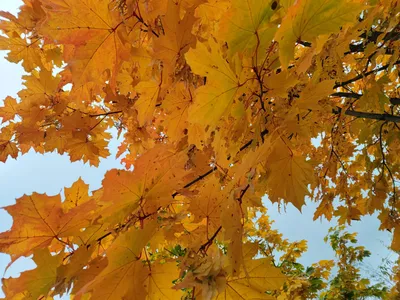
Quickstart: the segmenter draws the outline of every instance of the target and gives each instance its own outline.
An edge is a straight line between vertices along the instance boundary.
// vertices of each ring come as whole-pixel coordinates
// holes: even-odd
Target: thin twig
[[[382,172],[381,179],[384,175],[384,171],[386,167],[392,182],[393,193],[393,197],[394,201],[393,202],[392,208],[394,211],[394,205],[396,201],[396,187],[395,180],[393,174],[391,170],[387,164],[386,157],[384,150],[384,148],[382,136],[383,127],[388,123],[386,122],[385,122],[380,126],[379,139],[380,147],[382,158]]]
[[[222,226],[219,226],[218,228],[212,236],[207,242],[200,246],[199,250],[197,251],[199,252],[201,251],[206,252],[211,244],[212,244],[214,240],[222,228]]]
[[[89,117],[93,117],[106,116],[116,114],[123,113],[123,111],[121,110],[119,111],[113,111],[97,114],[89,114]]]
[[[352,83],[368,76],[375,73],[376,72],[382,71],[386,69],[390,66],[392,65],[392,66],[400,64],[400,59],[392,64],[390,64],[390,63],[368,72],[362,73],[353,78],[343,82],[339,83],[338,83],[334,86],[334,90],[336,88],[342,87],[350,83]]]

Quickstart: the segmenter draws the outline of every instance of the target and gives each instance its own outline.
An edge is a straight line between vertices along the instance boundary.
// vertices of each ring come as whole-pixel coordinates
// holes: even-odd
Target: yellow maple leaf
[[[310,194],[309,192],[308,185],[314,181],[314,172],[311,163],[308,161],[300,154],[293,152],[286,143],[279,139],[275,144],[274,150],[270,155],[267,161],[267,169],[269,174],[267,180],[268,195],[271,201],[275,202],[282,199],[287,203],[291,203],[300,210],[304,202],[305,196]]]
[[[181,299],[183,293],[179,290],[173,289],[173,280],[180,278],[178,266],[173,262],[167,262],[163,263],[157,263],[152,265],[148,273],[148,277],[143,285],[147,292],[147,300],[156,300],[163,299],[170,300]]]
[[[41,23],[40,32],[49,38],[49,41],[55,44],[64,44],[66,48],[65,53],[69,52],[69,55],[64,55],[64,61],[69,64],[71,69],[73,82],[78,86],[86,84],[86,82],[99,82],[99,77],[105,70],[109,70],[114,76],[122,61],[122,57],[129,55],[129,48],[123,39],[121,39],[124,33],[124,26],[120,26],[123,22],[120,16],[109,10],[109,1],[105,0],[96,1],[90,0],[84,0],[80,1],[74,0],[56,1],[44,0],[42,2],[47,16],[44,22]]]
[[[262,62],[266,52],[265,49],[272,40],[277,28],[270,23],[269,22],[276,9],[276,7],[271,6],[270,0],[247,0],[249,1],[233,0],[229,10],[222,17],[219,30],[219,39],[227,41],[229,49],[228,50],[231,56],[237,52],[244,53],[248,55],[256,54],[258,61],[257,63]]]
[[[26,88],[20,91],[17,95],[21,98],[21,102],[19,106],[21,115],[29,117],[32,107],[48,106],[52,101],[52,97],[55,97],[59,90],[60,76],[53,76],[51,72],[46,70],[41,70],[38,73],[35,69],[30,75],[25,75],[21,78],[25,79],[24,84]]]
[[[226,279],[226,286],[225,290],[217,295],[216,299],[239,299],[263,299],[276,299],[276,297],[267,294],[266,291],[277,290],[281,287],[286,280],[286,276],[282,274],[280,270],[272,265],[271,259],[267,258],[260,259],[249,259],[244,262],[244,267],[238,276],[231,276]]]
[[[163,110],[165,110],[166,115],[163,124],[167,133],[169,140],[173,141],[178,141],[186,135],[184,133],[188,126],[188,109],[192,101],[192,91],[188,88],[182,83],[181,83],[176,86],[174,90],[165,96],[161,106]]]
[[[57,276],[57,267],[61,264],[64,255],[62,252],[56,255],[51,255],[48,249],[38,249],[33,254],[33,260],[37,266],[35,269],[21,273],[19,277],[15,278],[3,279],[2,282],[4,291],[7,298],[11,300],[28,299],[45,299],[51,291],[52,287],[56,282]]]
[[[314,214],[313,220],[315,221],[315,220],[324,215],[326,219],[330,221],[332,217],[334,212],[334,208],[332,202],[332,200],[324,199],[319,205],[316,210]]]
[[[73,209],[66,213],[62,211],[61,195],[51,196],[35,193],[29,196],[24,196],[18,199],[15,205],[8,206],[4,208],[14,218],[14,222],[10,230],[0,234],[0,251],[11,254],[12,262],[22,256],[27,256],[37,249],[41,249],[46,248],[55,240],[59,242],[58,246],[63,248],[65,244],[62,240],[63,237],[67,237],[75,234],[79,235],[80,229],[85,227],[89,224],[91,216],[91,212],[95,207],[93,202],[87,202]]]
[[[108,144],[106,140],[102,137],[98,138],[95,136],[86,134],[86,133],[81,131],[73,132],[72,137],[67,140],[67,144],[66,146],[69,150],[69,154],[71,158],[71,161],[83,160],[85,162],[89,161],[91,165],[98,166],[100,161],[99,157],[108,157],[110,153],[108,149],[106,148]]]
[[[360,1],[346,0],[328,0],[322,2],[318,0],[298,0],[289,9],[283,21],[276,34],[274,39],[279,42],[279,48],[280,60],[285,69],[289,64],[290,60],[294,58],[294,49],[296,41],[306,41],[310,42],[314,41],[316,37],[320,35],[334,33],[339,31],[346,25],[357,22],[357,17],[361,10],[366,7]]]
[[[131,229],[117,238],[107,250],[107,258],[108,262],[107,267],[90,282],[81,289],[78,293],[79,295],[91,292],[92,298],[97,299],[117,300],[126,297],[129,299],[145,299],[146,291],[143,287],[146,276],[142,276],[146,273],[146,268],[141,259],[143,249],[150,240],[156,231],[157,225],[155,221],[147,222],[143,229]]]
[[[209,42],[211,49],[211,53],[208,49],[207,45],[203,43],[197,43],[196,48],[189,50],[185,57],[193,72],[199,75],[207,77],[207,84],[196,89],[196,94],[193,105],[189,109],[189,119],[191,123],[197,123],[214,127],[222,117],[226,116],[230,113],[230,109],[240,85],[237,77],[221,54],[218,43],[211,39]]]
[[[195,8],[197,7],[191,7],[185,11],[183,18],[181,18],[181,11],[182,7],[180,2],[176,3],[172,0],[167,1],[167,9],[164,18],[162,19],[163,25],[163,35],[156,39],[154,47],[155,51],[155,56],[163,61],[168,76],[174,75],[175,67],[179,60],[183,59],[184,55],[195,42],[195,37],[192,33],[192,28],[196,20],[194,16]],[[167,78],[164,80],[172,80]]]
[[[221,223],[224,229],[224,239],[227,244],[227,254],[229,258],[231,268],[230,273],[234,275],[238,275],[243,262],[242,243],[243,232],[242,217],[242,209],[237,199],[230,199],[224,202],[228,205],[223,210],[221,214]]]
[[[17,114],[18,112],[18,105],[16,99],[15,99],[11,97],[7,97],[4,101],[4,105],[1,107],[0,108],[0,116],[2,119],[2,123],[7,122],[5,121],[13,120]]]
[[[65,188],[64,191],[65,195],[65,199],[63,203],[63,208],[66,212],[67,211],[82,204],[87,202],[90,198],[88,194],[89,190],[89,185],[84,182],[81,178],[81,177],[75,182],[74,182],[70,188]]]
[[[150,124],[153,118],[153,115],[157,102],[159,99],[161,88],[161,83],[154,81],[145,81],[139,83],[135,88],[136,92],[140,95],[138,100],[134,105],[138,112],[138,120],[140,125],[143,126],[147,124]]]
[[[221,190],[220,185],[216,177],[212,176],[198,189],[200,191],[199,195],[194,195],[190,200],[189,212],[194,215],[194,222],[200,222],[204,219],[206,219],[206,230],[204,239],[206,240],[212,236],[221,225],[221,215],[223,208],[224,203],[226,200],[227,195]]]
[[[5,127],[2,128],[0,134],[0,161],[5,162],[9,156],[13,158],[15,158],[18,156],[19,150],[17,146],[18,144],[15,142],[14,137],[15,130],[14,128],[14,124],[10,124],[9,126]]]
[[[40,43],[40,38],[33,39],[32,42],[25,38],[21,38],[21,36],[16,32],[12,32],[9,37],[0,36],[0,50],[10,50],[6,58],[8,60],[11,62],[18,63],[22,60],[22,65],[27,72],[31,72],[33,70],[38,66],[43,66],[42,61],[44,57],[42,49],[39,47]]]
[[[335,216],[339,217],[338,223],[341,224],[346,224],[344,223],[351,224],[352,219],[353,220],[360,220],[360,216],[361,214],[360,210],[356,207],[350,207],[340,206],[335,210],[334,215]]]
[[[181,171],[185,163],[185,157],[183,153],[179,154],[174,152],[170,149],[165,149],[160,146],[154,148],[138,159],[135,164],[134,172],[122,170],[112,170],[106,173],[103,183],[104,188],[102,197],[100,201],[104,206],[102,216],[110,222],[118,222],[122,220],[136,209],[140,205],[150,211],[155,211],[161,206],[167,205],[173,200],[172,194],[184,186],[183,178],[189,174]]]
[[[335,80],[326,80],[315,84],[311,83],[307,85],[300,95],[300,99],[296,100],[296,105],[300,108],[304,109],[317,110],[321,110],[321,106],[318,101],[323,99],[333,93],[333,88],[335,84]]]
[[[69,154],[71,161],[81,160],[95,166],[112,152],[108,147],[115,130],[119,144],[117,156],[132,171],[115,169],[108,171],[99,189],[89,194],[89,186],[80,179],[64,190],[65,198],[36,194],[21,197],[5,210],[15,219],[11,229],[0,234],[0,251],[11,255],[13,263],[18,257],[33,255],[38,269],[23,273],[20,278],[3,281],[7,299],[51,299],[67,292],[76,300],[101,299],[280,299],[305,299],[325,295],[331,263],[323,261],[302,273],[297,259],[306,249],[306,241],[290,242],[274,229],[261,198],[267,196],[274,202],[282,200],[301,209],[307,195],[318,205],[313,218],[337,216],[341,224],[378,211],[382,229],[395,230],[391,248],[399,251],[398,204],[399,155],[398,118],[398,6],[395,0],[107,0],[25,0],[17,16],[0,11],[0,48],[9,51],[8,60],[22,64],[27,73],[17,99],[7,98],[0,108],[0,162],[35,149],[37,153],[54,152]],[[369,282],[361,278],[352,291],[368,290]],[[337,253],[342,260],[344,252],[339,247]],[[362,255],[367,254],[362,247],[356,247]],[[356,282],[357,272],[348,279]],[[331,294],[338,299],[341,290]],[[334,207],[333,199],[343,203]]]

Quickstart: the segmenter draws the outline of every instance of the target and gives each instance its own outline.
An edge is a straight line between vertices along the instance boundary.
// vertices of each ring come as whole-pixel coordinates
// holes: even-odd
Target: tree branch
[[[392,172],[387,163],[386,158],[383,142],[382,135],[383,137],[382,131],[383,133],[383,128],[387,123],[388,122],[384,122],[380,127],[379,139],[381,152],[382,158],[382,174],[381,179],[383,175],[384,177],[384,171],[386,167],[392,182],[393,194],[393,201],[392,210],[396,209],[395,208],[394,206],[396,201],[396,185],[394,177]]]
[[[362,73],[353,78],[343,82],[339,83],[338,83],[334,86],[334,90],[336,88],[342,87],[348,84],[359,80],[377,72],[382,71],[386,69],[391,65],[396,65],[400,64],[400,60],[398,60],[392,64],[387,64],[378,68],[365,73]]]
[[[371,119],[383,121],[387,121],[396,123],[400,123],[400,116],[397,116],[388,114],[384,114],[372,113],[362,112],[351,110],[346,110],[345,114],[351,116],[353,116],[358,118]]]
[[[206,177],[212,173],[217,170],[217,167],[213,167],[208,171],[207,172],[200,175],[195,179],[188,183],[183,187],[184,189],[189,187],[193,185],[199,181]],[[175,198],[179,193],[180,192],[176,192],[172,194],[172,197]]]
[[[358,99],[362,97],[364,95],[356,93],[341,92],[337,92],[332,94],[329,96],[336,97],[341,97]],[[390,98],[389,96],[389,100],[392,105],[400,105],[400,98],[396,97],[395,97]]]
[[[353,93],[341,92],[337,92],[330,95],[330,96],[334,97],[338,97],[353,98],[358,99],[363,95],[361,94]]]
[[[357,118],[370,119],[376,120],[389,122],[400,123],[400,116],[393,115],[387,114],[372,113],[366,112],[362,112],[349,109],[345,111],[345,115],[352,116],[353,116]],[[336,109],[338,110],[333,110],[333,113],[337,114],[341,113],[341,108]]]
[[[158,39],[159,35],[158,33],[157,33],[151,28],[149,26],[143,19],[143,18],[135,13],[134,12],[133,16],[136,17],[137,20],[147,28],[149,28],[152,34],[156,36]]]
[[[392,105],[400,105],[400,98],[396,98],[398,97],[394,98],[391,98],[389,99]]]
[[[238,199],[237,200],[241,205],[242,203],[242,201],[245,194],[249,188],[250,186],[250,184],[247,184],[245,188],[240,192],[240,195]]]
[[[209,238],[207,242],[200,246],[199,250],[198,251],[198,252],[202,251],[206,252],[208,248],[213,242],[216,237],[222,228],[222,226],[219,226],[217,230],[215,232],[211,238]]]
[[[188,183],[183,187],[184,189],[189,187],[193,185],[199,181],[203,179],[212,173],[217,170],[217,167],[213,167],[208,171],[200,175],[195,179]],[[239,152],[243,151],[244,150],[252,144],[253,139],[244,144],[239,150]],[[266,129],[261,132],[261,137],[264,137],[267,133],[268,135],[268,130]],[[180,192],[176,192],[172,194],[172,197],[175,198],[179,193]],[[231,157],[226,158],[229,160],[230,158]]]
[[[377,42],[379,36],[385,32],[379,31],[373,31],[368,38],[366,32],[364,32],[361,36],[360,34],[360,38],[364,38],[366,39],[363,43],[357,44],[350,44],[349,47],[350,51],[343,53],[347,54],[359,52],[363,52],[368,44]],[[382,40],[383,42],[390,41],[396,41],[400,39],[400,32],[395,31],[397,30],[395,29],[399,27],[397,26],[391,31],[386,33]],[[392,49],[386,49],[386,54],[391,54],[395,51]]]
[[[104,113],[96,114],[89,114],[89,117],[93,117],[106,116],[116,114],[122,113],[122,111],[113,111]]]
[[[378,39],[378,37],[384,33],[383,31],[372,31],[368,37],[366,32],[365,32],[358,37],[361,38],[366,39],[359,42],[361,43],[357,44],[350,44],[349,47],[349,51],[348,51],[344,53],[345,55],[353,53],[362,52],[364,52],[365,49],[368,44],[372,43],[376,43]],[[396,41],[400,39],[400,32],[396,31],[399,25],[398,25],[391,31],[386,33],[382,40],[383,42],[392,41]],[[297,43],[305,47],[311,47],[313,43],[306,41],[298,40]],[[388,48],[387,48],[385,52],[385,54],[393,54],[395,50]]]

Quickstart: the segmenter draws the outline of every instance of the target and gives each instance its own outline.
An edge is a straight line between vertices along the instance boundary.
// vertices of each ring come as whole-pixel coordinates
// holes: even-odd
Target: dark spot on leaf
[[[278,4],[278,2],[277,1],[273,1],[271,5],[271,9],[274,10],[277,8]]]

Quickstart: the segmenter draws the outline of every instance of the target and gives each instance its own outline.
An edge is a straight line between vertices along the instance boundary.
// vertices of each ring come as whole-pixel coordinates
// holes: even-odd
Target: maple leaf
[[[242,270],[238,276],[227,277],[225,290],[217,295],[216,299],[236,299],[239,297],[245,299],[275,299],[275,297],[268,295],[265,291],[270,290],[279,289],[287,278],[280,271],[280,270],[272,266],[271,260],[266,258],[267,259],[257,259],[247,260],[245,266],[245,270]]]
[[[206,45],[202,43],[197,43],[196,48],[190,50],[185,56],[187,61],[194,73],[207,77],[209,83],[196,89],[196,96],[193,104],[189,109],[189,118],[190,122],[215,126],[222,117],[227,115],[238,91],[240,85],[237,76],[231,69],[228,63],[223,58],[219,50],[219,46],[217,42],[210,40],[211,53],[209,52]],[[207,63],[203,64],[205,60]]]
[[[71,187],[67,188],[65,188],[64,192],[65,196],[65,200],[63,202],[63,210],[65,211],[69,211],[69,210],[79,206],[89,201],[90,199],[89,194],[88,196],[89,190],[89,185],[84,182],[80,177],[77,181],[73,183]]]
[[[93,281],[87,284],[78,294],[91,291],[92,297],[96,297],[96,299],[120,299],[126,297],[130,299],[157,299],[162,295],[163,299],[174,299],[182,293],[172,289],[173,284],[171,278],[178,277],[178,270],[175,264],[171,263],[158,264],[148,267],[142,263],[141,258],[143,249],[155,233],[157,229],[156,221],[152,221],[143,229],[137,229],[131,230],[118,237],[108,249],[109,253],[108,258],[108,265]],[[102,287],[107,286],[105,290]],[[145,274],[147,276],[140,276]]]
[[[94,2],[90,0],[78,1],[74,0],[60,1],[52,1],[44,0],[42,2],[47,16],[44,22],[41,23],[40,32],[45,35],[50,43],[56,44],[64,44],[70,53],[68,56],[64,55],[65,62],[69,64],[71,69],[73,82],[78,86],[83,85],[87,82],[97,82],[99,79],[98,74],[102,74],[106,69],[115,74],[123,60],[121,59],[124,55],[128,55],[129,51],[126,47],[125,42],[121,37],[124,33],[123,21],[118,15],[111,12],[108,7],[109,2],[105,0]]]
[[[0,161],[5,162],[10,155],[13,159],[17,157],[19,152],[18,145],[14,140],[14,132],[13,128],[14,126],[10,125],[12,126],[3,127],[0,134]]]
[[[341,0],[342,1],[331,0],[321,2],[317,0],[302,0],[297,2],[289,8],[287,14],[284,19],[274,38],[280,45],[280,59],[283,66],[287,67],[290,61],[294,56],[294,46],[297,41],[313,41],[317,36],[326,34],[335,33],[339,31],[341,27],[356,22],[356,18],[360,12],[364,7],[362,4],[355,1]]]
[[[94,266],[97,261],[95,260],[90,260],[96,247],[92,247],[87,243],[74,250],[73,255],[68,254],[63,258],[63,263],[58,266],[57,271],[57,277],[56,282],[55,293],[63,293],[70,290],[74,282],[75,283],[74,287],[73,287],[75,291],[80,289],[82,284],[88,279],[87,273],[93,271],[91,267],[96,267],[96,272],[91,273],[91,275],[95,276],[103,270],[105,266],[105,260],[101,265]],[[75,280],[79,277],[79,281]]]
[[[321,100],[331,94],[335,84],[335,80],[326,80],[315,84],[310,83],[301,93],[297,103],[298,107],[305,109],[316,110],[321,109],[321,105],[319,105],[318,101]]]
[[[69,154],[71,158],[71,161],[83,160],[85,162],[89,161],[91,165],[98,166],[100,161],[98,157],[108,157],[110,153],[108,149],[106,148],[108,144],[103,137],[98,138],[95,136],[86,134],[86,133],[78,131],[73,133],[71,138],[67,140],[66,148],[69,148]]]
[[[178,290],[172,289],[173,285],[173,281],[179,277],[179,270],[174,262],[164,262],[166,263],[152,265],[151,269],[145,282],[143,286],[147,291],[147,299],[152,300],[161,299],[159,298],[165,299],[172,300],[181,298],[182,292]]]
[[[339,224],[346,224],[344,223],[351,224],[352,219],[353,220],[360,220],[360,217],[361,213],[358,208],[352,207],[348,208],[343,206],[339,206],[334,213],[334,215],[339,217]]]
[[[0,234],[0,248],[2,252],[9,253],[14,261],[21,256],[27,256],[37,249],[43,249],[49,247],[54,240],[58,241],[58,247],[65,247],[65,242],[61,238],[79,233],[80,229],[88,225],[90,218],[90,212],[95,208],[92,202],[88,202],[65,213],[62,208],[61,199],[60,195],[52,196],[35,193],[29,196],[26,195],[18,199],[15,205],[8,206],[4,208],[9,214],[13,216],[14,220],[11,230]]]
[[[227,41],[229,48],[229,52],[231,56],[235,53],[238,52],[244,53],[248,55],[256,55],[259,61],[262,61],[265,52],[264,50],[271,41],[277,29],[269,23],[270,19],[277,7],[272,7],[270,1],[265,0],[259,1],[255,0],[245,1],[237,1],[232,1],[232,5],[230,8],[222,18],[219,36],[223,39]]]
[[[34,107],[47,106],[56,95],[60,91],[58,87],[61,79],[59,76],[53,76],[51,72],[46,70],[42,70],[38,72],[34,71],[29,75],[25,75],[22,77],[25,81],[24,80],[25,89],[21,90],[18,94],[22,101],[19,105],[20,110],[19,114],[26,116],[30,110]],[[33,123],[40,119],[33,119],[31,123]]]
[[[396,225],[394,229],[394,237],[391,244],[391,248],[396,251],[398,251],[400,248],[400,238],[399,240],[400,234],[398,233],[400,230],[400,229],[398,225]]]
[[[297,76],[295,76],[291,71],[290,73],[288,69],[277,74],[272,74],[267,78],[266,79],[266,86],[267,86],[269,90],[267,94],[272,97],[284,97],[286,96],[289,89],[290,88],[294,86],[299,82]]]
[[[314,221],[323,215],[324,215],[327,220],[331,220],[332,217],[334,212],[334,209],[331,201],[327,200],[325,200],[321,202],[314,214],[314,218],[313,219]]]
[[[221,224],[221,215],[223,208],[223,204],[225,201],[224,197],[221,197],[220,186],[216,177],[210,177],[199,189],[199,195],[192,196],[190,203],[189,212],[194,215],[194,222],[199,222],[206,218],[206,237],[207,239],[211,237]]]
[[[228,207],[223,210],[221,214],[221,223],[225,230],[224,234],[224,238],[226,242],[228,242],[227,250],[230,263],[232,269],[231,273],[234,275],[238,275],[241,266],[243,262],[242,245],[243,230],[242,219],[242,209],[240,205],[236,199],[232,199],[228,203]]]
[[[291,203],[300,210],[304,202],[305,196],[310,194],[307,186],[313,182],[313,170],[311,164],[301,156],[292,151],[286,143],[283,140],[276,143],[273,151],[268,159],[268,171],[269,175],[267,181],[267,186],[269,190],[268,194],[271,200],[275,202],[282,198],[286,203]]]
[[[195,6],[190,8],[185,11],[185,14],[182,19],[180,15],[181,7],[180,3],[176,3],[171,0],[167,0],[167,9],[164,18],[162,19],[163,25],[163,34],[160,38],[156,40],[154,45],[155,51],[155,56],[163,61],[167,70],[167,74],[172,74],[175,70],[175,64],[184,57],[184,54],[188,51],[190,46],[194,44],[196,40],[191,31],[196,19],[194,16]]]
[[[38,66],[43,66],[42,60],[44,60],[43,50],[39,46],[40,38],[37,38],[30,41],[26,38],[22,38],[17,32],[10,33],[8,38],[0,35],[0,50],[10,50],[6,58],[8,60],[11,62],[18,63],[22,60],[22,65],[27,72],[34,70]]]
[[[7,299],[38,299],[42,297],[46,297],[50,292],[51,289],[56,282],[57,274],[57,267],[62,263],[63,253],[60,253],[52,256],[48,249],[36,249],[33,254],[33,260],[37,266],[35,269],[24,272],[17,278],[2,279],[3,289],[5,292]]]
[[[161,83],[154,81],[150,81],[146,82],[140,82],[136,87],[136,91],[140,96],[138,100],[135,104],[135,107],[138,111],[138,120],[140,125],[142,126],[146,124],[150,124],[152,120],[154,111],[158,100],[160,95]]]
[[[165,111],[167,115],[163,123],[169,139],[172,141],[179,141],[183,137],[185,130],[188,126],[188,109],[192,101],[192,91],[187,89],[183,83],[177,85],[175,89],[170,93],[166,95],[163,101],[161,106]]]
[[[144,278],[139,275],[145,271],[145,267],[140,260],[143,248],[150,240],[156,229],[156,222],[148,223],[144,229],[133,229],[118,237],[108,249],[108,254],[107,258],[108,262],[107,266],[101,273],[96,276],[95,280],[87,284],[79,293],[83,293],[87,291],[92,291],[92,297],[99,299],[119,299],[126,297],[133,299],[142,299],[141,293],[146,293],[142,288]],[[134,277],[135,281],[131,282]]]
[[[121,220],[140,206],[148,211],[152,211],[156,210],[160,207],[167,205],[173,200],[172,195],[175,191],[180,189],[184,184],[183,179],[190,173],[186,172],[181,172],[182,167],[185,163],[185,155],[176,154],[169,149],[160,147],[156,147],[141,157],[136,161],[135,168],[133,172],[122,170],[113,170],[108,172],[105,176],[103,183],[104,189],[101,201],[106,207],[102,217],[112,217],[109,219]]]
[[[4,106],[0,107],[0,116],[2,119],[2,123],[9,121],[14,119],[18,112],[18,105],[16,99],[15,99],[11,97],[7,97],[4,101]]]

